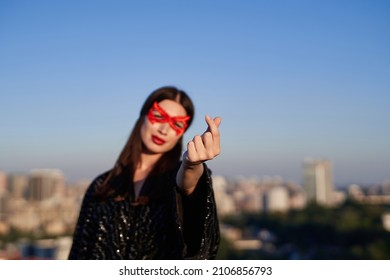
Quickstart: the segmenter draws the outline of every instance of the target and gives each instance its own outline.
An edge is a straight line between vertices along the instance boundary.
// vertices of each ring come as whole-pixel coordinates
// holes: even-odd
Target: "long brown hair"
[[[183,91],[171,86],[166,86],[157,89],[151,93],[145,101],[141,109],[139,118],[137,120],[129,137],[114,166],[109,172],[107,177],[97,190],[97,196],[100,200],[104,200],[113,194],[123,197],[129,193],[131,184],[133,184],[133,179],[135,171],[140,160],[143,147],[140,131],[146,116],[149,110],[155,101],[159,102],[165,99],[174,100],[183,106],[186,111],[187,115],[191,117],[188,123],[187,129],[191,125],[194,115],[194,106],[189,96]],[[182,151],[182,136],[173,148],[169,151],[163,154],[152,169],[149,175],[154,175],[161,174],[176,167],[180,159]]]

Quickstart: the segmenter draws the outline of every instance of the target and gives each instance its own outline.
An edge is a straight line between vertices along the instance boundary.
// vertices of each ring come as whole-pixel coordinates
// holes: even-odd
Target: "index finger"
[[[213,137],[219,137],[219,129],[218,129],[222,119],[219,117],[215,117],[217,118],[213,119],[207,115],[206,115],[205,119],[208,126],[207,130],[204,132],[208,132],[208,131],[212,133]]]

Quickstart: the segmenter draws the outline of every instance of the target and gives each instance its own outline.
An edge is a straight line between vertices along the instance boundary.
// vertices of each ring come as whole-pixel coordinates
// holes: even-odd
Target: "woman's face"
[[[148,152],[156,154],[165,153],[173,148],[184,133],[186,126],[186,121],[183,117],[187,116],[185,108],[175,100],[165,99],[158,103],[154,104],[145,118],[141,130],[141,139]]]

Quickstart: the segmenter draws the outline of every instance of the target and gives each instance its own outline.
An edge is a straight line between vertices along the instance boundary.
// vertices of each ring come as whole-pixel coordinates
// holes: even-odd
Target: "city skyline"
[[[333,163],[335,184],[357,183],[361,184],[380,183],[390,179],[390,115],[388,111],[390,103],[390,17],[389,1],[241,1],[165,1],[148,1],[140,3],[124,1],[71,1],[53,3],[40,1],[1,1],[0,6],[0,103],[0,170],[7,172],[26,172],[35,168],[60,168],[68,180],[91,179],[113,166],[135,122],[143,101],[150,92],[163,85],[174,85],[187,91],[194,101],[196,108],[195,121],[184,137],[184,143],[205,130],[204,115],[221,116],[222,154],[208,164],[215,175],[235,176],[279,176],[301,184],[304,158],[327,159]]]
[[[375,185],[365,188],[353,184],[344,190],[333,190],[330,185],[329,196],[324,190],[331,180],[331,163],[325,161],[311,162],[307,161],[305,167],[307,182],[305,189],[296,184],[277,177],[265,179],[262,181],[240,178],[234,181],[228,180],[222,176],[213,176],[214,195],[218,206],[218,215],[221,219],[221,234],[230,241],[237,250],[267,250],[267,246],[263,246],[264,242],[271,241],[268,237],[279,228],[271,226],[266,222],[246,229],[245,223],[246,217],[277,217],[287,223],[282,217],[286,213],[293,221],[296,214],[301,215],[306,212],[312,217],[318,217],[310,223],[311,227],[318,222],[317,218],[323,215],[326,207],[332,214],[327,226],[336,228],[341,224],[334,217],[342,216],[354,225],[359,225],[367,230],[363,217],[356,218],[356,211],[370,207],[370,213],[374,215],[371,219],[376,225],[371,229],[374,234],[378,231],[377,225],[383,230],[390,231],[390,214],[385,210],[390,201],[390,182],[382,186]],[[67,259],[72,242],[72,234],[74,230],[85,191],[88,187],[89,182],[80,182],[69,185],[65,183],[65,178],[60,170],[46,169],[35,169],[28,174],[22,175],[6,174],[0,172],[0,236],[2,243],[0,250],[0,259]],[[312,193],[317,197],[317,210],[320,215],[313,215]],[[229,224],[234,221],[234,217],[239,218],[241,226],[233,226]],[[299,221],[299,226],[304,233],[308,230],[302,223],[302,215]],[[375,259],[385,258],[380,254],[367,254]],[[324,223],[320,222],[321,232],[327,229],[322,228]],[[382,209],[379,214],[374,209]],[[381,243],[379,248],[386,248]],[[365,242],[365,238],[361,238],[361,242]],[[341,215],[335,215],[336,210]],[[384,238],[383,234],[377,237]],[[325,244],[329,242],[327,237]],[[274,252],[273,246],[270,252]],[[312,233],[307,235],[313,237]]]

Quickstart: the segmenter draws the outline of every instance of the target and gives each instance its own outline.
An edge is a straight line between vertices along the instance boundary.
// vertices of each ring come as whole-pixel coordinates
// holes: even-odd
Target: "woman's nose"
[[[163,122],[162,124],[161,122],[158,130],[161,134],[166,135],[168,132],[170,128],[169,123]]]

